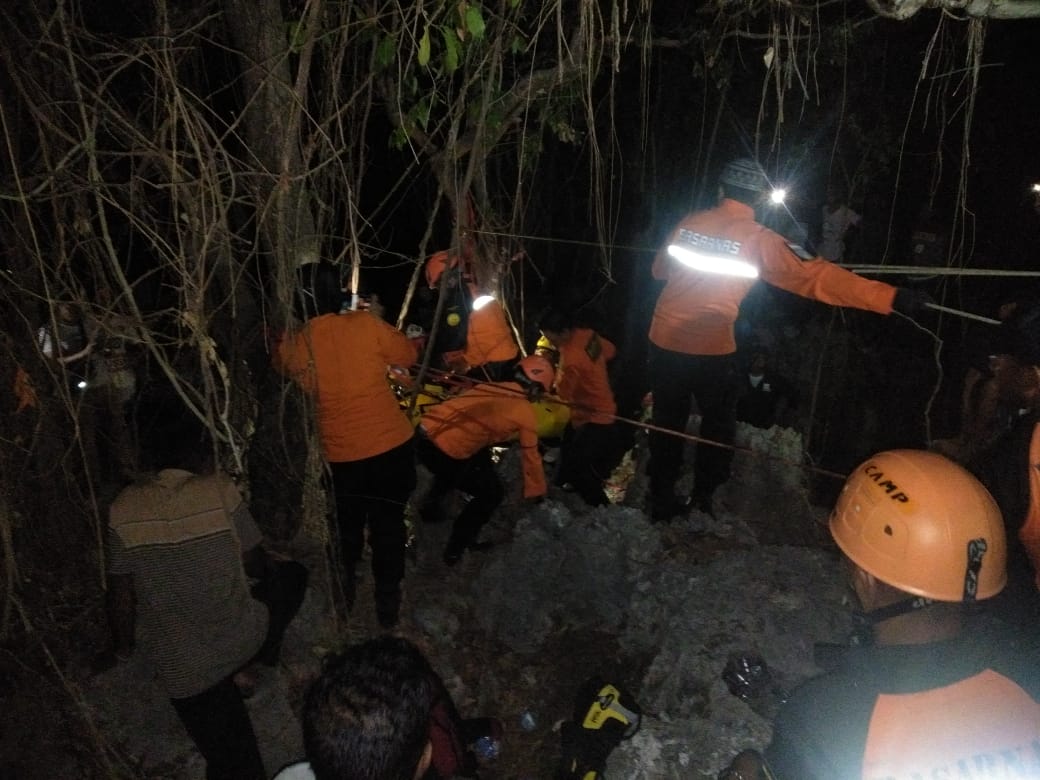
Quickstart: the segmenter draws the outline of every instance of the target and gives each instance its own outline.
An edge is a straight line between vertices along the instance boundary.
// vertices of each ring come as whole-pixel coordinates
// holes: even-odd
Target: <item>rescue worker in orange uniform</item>
[[[352,602],[356,565],[362,560],[366,526],[371,549],[377,618],[383,627],[392,627],[398,622],[407,541],[404,510],[416,483],[413,428],[389,386],[387,376],[389,366],[411,366],[418,357],[413,343],[402,333],[368,311],[350,311],[340,314],[343,297],[339,272],[332,263],[322,262],[301,266],[299,292],[304,326],[281,341],[275,354],[275,367],[298,382],[315,400],[322,448],[331,471],[348,602]]]
[[[458,373],[489,381],[509,379],[519,357],[519,347],[507,320],[503,305],[491,295],[481,291],[465,269],[465,262],[460,263],[457,255],[445,250],[436,253],[427,260],[425,274],[430,290],[439,289],[448,297],[442,310],[435,351],[441,354],[444,366]],[[446,271],[448,275],[441,287],[441,277]]]
[[[991,378],[986,380],[991,387],[998,403],[1010,410],[1017,410],[992,444],[971,460],[968,467],[991,491],[1003,513],[1009,545],[1009,586],[997,601],[997,608],[1005,619],[1034,631],[1040,624],[1040,300],[1020,303],[1013,314],[998,327],[990,360]]]
[[[480,531],[504,497],[504,488],[495,470],[491,447],[518,438],[523,476],[523,495],[525,499],[539,499],[548,491],[538,446],[537,417],[530,400],[553,387],[554,373],[551,365],[543,356],[531,355],[518,362],[513,380],[480,384],[428,409],[417,428],[419,459],[434,475],[434,482],[419,511],[423,521],[434,523],[444,519],[441,503],[451,489],[459,490],[469,495],[464,508],[455,519],[443,559],[448,566],[456,565],[466,550],[485,550],[488,545],[478,542]]]
[[[837,669],[800,685],[778,712],[764,760],[769,772],[756,775],[784,780],[832,780],[836,778],[1040,777],[1040,705],[1035,643],[987,629],[969,605],[995,596],[1005,586],[1006,541],[999,509],[989,492],[963,467],[933,452],[897,449],[878,454],[859,466],[848,479],[829,520],[831,535],[844,556],[850,581],[868,630],[863,644],[848,648]]]
[[[651,267],[654,278],[665,282],[654,311],[650,331],[649,373],[653,400],[653,425],[683,433],[691,410],[691,396],[695,396],[701,416],[700,437],[731,446],[735,433],[735,325],[740,305],[757,278],[795,294],[833,305],[854,307],[888,315],[893,309],[909,316],[917,313],[931,300],[928,294],[862,278],[820,258],[802,261],[783,237],[757,222],[769,205],[770,183],[762,167],[754,160],[743,158],[727,163],[720,178],[718,206],[688,215],[672,230]],[[651,429],[649,467],[652,518],[661,522],[685,511],[691,502],[673,494],[682,465],[683,439]],[[692,503],[711,513],[713,492],[728,479],[732,453],[728,446],[697,445]]]
[[[559,364],[557,372],[556,394],[570,406],[570,418],[561,441],[561,458],[555,482],[560,485],[570,484],[588,505],[597,506],[610,503],[604,491],[604,484],[616,466],[622,454],[616,419],[617,406],[609,378],[607,364],[617,355],[614,344],[590,328],[577,327],[571,314],[554,309],[542,317],[539,326],[543,335],[557,351]]]

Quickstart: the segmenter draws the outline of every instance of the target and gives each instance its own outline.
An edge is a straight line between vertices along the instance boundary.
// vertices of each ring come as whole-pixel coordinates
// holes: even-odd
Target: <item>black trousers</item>
[[[602,486],[617,465],[623,455],[620,431],[617,423],[601,424],[589,422],[577,428],[567,425],[561,443],[560,463],[555,480],[559,486],[569,482],[588,505],[597,506],[609,503]]]
[[[212,687],[195,696],[170,700],[189,735],[207,762],[206,780],[265,780],[266,775],[255,735],[247,709],[230,675]]]
[[[296,561],[285,561],[277,560],[272,562],[262,578],[251,590],[252,596],[263,603],[268,609],[269,617],[267,633],[264,642],[254,659],[269,666],[274,666],[279,660],[283,637],[290,622],[295,616],[303,602],[309,577],[308,569],[302,564]]]
[[[650,377],[653,400],[652,422],[656,426],[684,433],[691,410],[691,402],[694,397],[701,415],[700,437],[732,446],[736,429],[735,411],[736,399],[735,355],[690,355],[666,350],[651,344],[649,358]],[[649,435],[650,457],[648,472],[652,497],[670,496],[681,472],[685,439],[651,430]],[[694,470],[696,492],[710,494],[729,478],[733,453],[730,448],[697,443]]]
[[[483,449],[468,459],[460,460],[448,456],[426,437],[420,435],[418,447],[419,459],[434,476],[434,484],[424,500],[424,505],[437,504],[454,488],[471,496],[464,508],[454,520],[448,546],[464,547],[477,541],[481,528],[487,523],[492,513],[501,503],[504,498],[504,488],[496,472],[489,447]]]
[[[372,554],[372,571],[377,595],[396,593],[404,576],[407,534],[404,520],[406,505],[416,485],[414,438],[384,453],[358,461],[330,463],[335,497],[336,517],[343,561],[351,578],[363,556],[366,527]]]

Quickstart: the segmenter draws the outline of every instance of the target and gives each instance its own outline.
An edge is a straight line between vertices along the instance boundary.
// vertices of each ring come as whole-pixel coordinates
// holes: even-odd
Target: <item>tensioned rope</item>
[[[859,273],[934,276],[970,276],[999,278],[1004,277],[1040,277],[1040,270],[994,269],[900,265],[890,265],[859,263],[840,263],[832,263],[847,270]],[[605,245],[600,242],[542,236],[514,234],[473,228],[472,232],[493,237],[581,246],[650,253],[658,251],[658,247],[650,247],[620,244]]]

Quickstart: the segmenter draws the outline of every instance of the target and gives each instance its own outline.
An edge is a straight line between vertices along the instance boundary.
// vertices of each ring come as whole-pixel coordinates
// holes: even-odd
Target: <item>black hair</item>
[[[308,263],[300,266],[297,270],[298,281],[295,308],[297,316],[304,320],[321,315],[340,312],[345,299],[340,272],[337,266],[327,261],[322,261],[315,263]]]
[[[1040,366],[1040,300],[1019,302],[1010,318],[1001,324],[996,346],[997,352],[1009,355],[1027,365]]]
[[[556,308],[545,310],[539,319],[538,326],[539,330],[560,333],[574,328],[576,320],[572,312]]]
[[[433,670],[419,649],[405,638],[383,636],[351,647],[328,662],[323,672],[306,693],[302,715],[305,750],[316,780],[412,780],[429,738],[429,722],[433,699]]]

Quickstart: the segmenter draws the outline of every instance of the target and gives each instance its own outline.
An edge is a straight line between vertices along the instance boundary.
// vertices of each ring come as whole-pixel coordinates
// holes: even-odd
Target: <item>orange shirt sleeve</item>
[[[521,462],[524,484],[523,494],[525,498],[544,496],[547,492],[547,487],[542,459],[538,447],[538,438],[536,428],[536,422],[533,410],[529,410],[530,420],[518,421],[519,429],[519,446],[521,450]]]
[[[781,236],[770,231],[761,231],[752,240],[756,242],[761,262],[760,271],[762,279],[770,284],[798,295],[832,305],[857,308],[884,314],[891,314],[896,288],[883,282],[864,278],[821,258],[803,261],[794,254]]]

